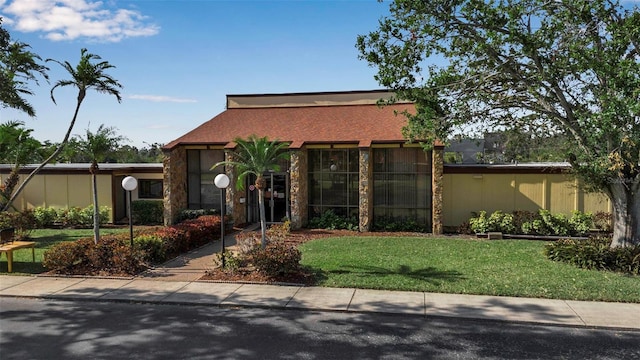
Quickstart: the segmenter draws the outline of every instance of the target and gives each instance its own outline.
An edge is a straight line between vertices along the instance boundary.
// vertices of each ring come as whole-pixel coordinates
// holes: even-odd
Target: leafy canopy
[[[513,128],[566,134],[571,140],[571,147],[565,149],[567,158],[578,173],[597,189],[608,191],[615,182],[637,187],[640,171],[640,68],[638,46],[640,35],[640,14],[636,8],[628,9],[613,0],[432,0],[395,0],[390,7],[390,16],[381,19],[377,30],[358,37],[357,44],[361,57],[377,69],[376,79],[384,86],[396,90],[399,97],[417,101],[418,113],[411,117],[405,133],[412,139],[447,139],[454,129],[485,128]]]

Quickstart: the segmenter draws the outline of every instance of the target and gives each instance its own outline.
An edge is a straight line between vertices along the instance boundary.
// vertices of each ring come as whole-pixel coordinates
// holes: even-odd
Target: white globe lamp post
[[[225,201],[226,203],[225,194],[225,189],[229,186],[230,182],[229,177],[225,174],[222,173],[217,175],[214,179],[214,183],[216,187],[220,189],[220,194],[221,212],[220,216],[221,222],[221,245],[222,249],[221,252],[222,268],[225,268],[225,245],[224,234],[225,218],[224,220],[225,212]]]
[[[127,210],[129,223],[130,235],[130,244],[133,249],[133,245],[134,247],[133,240],[133,232],[132,211],[131,207],[132,201],[132,197],[131,192],[137,188],[138,182],[136,178],[132,176],[126,176],[122,181],[122,188],[127,191],[128,199],[128,208]]]

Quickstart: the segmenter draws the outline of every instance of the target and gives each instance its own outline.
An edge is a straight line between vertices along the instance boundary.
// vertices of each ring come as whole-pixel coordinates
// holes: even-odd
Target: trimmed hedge
[[[135,224],[150,225],[161,225],[163,222],[164,205],[162,200],[137,200],[132,202],[131,206],[133,221]]]
[[[581,268],[613,271],[618,272],[635,275],[640,275],[640,246],[619,248],[610,248],[612,238],[601,236],[599,237],[591,237],[587,240],[562,239],[545,246],[545,255],[551,260],[568,263]]]
[[[123,234],[103,236],[98,244],[93,243],[93,238],[86,238],[71,242],[65,242],[57,244],[45,252],[43,266],[56,273],[63,274],[108,275],[134,275],[145,269],[151,264],[161,263],[180,254],[201,246],[220,237],[220,220],[218,216],[203,216],[196,219],[186,221],[172,226],[154,228],[136,232],[134,236],[134,249],[130,246],[128,234]]]

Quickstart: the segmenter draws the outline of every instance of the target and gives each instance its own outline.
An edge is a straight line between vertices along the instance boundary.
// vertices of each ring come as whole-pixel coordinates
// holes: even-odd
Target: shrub
[[[36,222],[38,228],[45,228],[53,226],[56,220],[57,216],[57,212],[55,208],[47,207],[38,207],[34,209],[34,215]]]
[[[373,225],[373,231],[388,231],[393,232],[397,231],[416,232],[425,232],[429,230],[425,226],[417,223],[414,219],[410,219],[406,218],[396,219],[386,217],[376,218]],[[356,228],[352,230],[358,230]]]
[[[135,248],[140,250],[143,254],[143,258],[146,262],[154,264],[162,263],[167,260],[166,251],[163,240],[159,235],[155,234],[142,234],[134,237],[134,244]]]
[[[92,238],[87,238],[72,242],[58,243],[44,253],[43,266],[58,273],[69,274],[100,275],[134,275],[144,269],[141,252],[131,248],[123,236],[103,236],[98,244],[94,243]]]
[[[309,228],[316,228],[334,230],[338,229],[357,230],[358,228],[358,220],[355,216],[349,217],[343,217],[338,215],[331,209],[324,211],[319,217],[317,217],[310,219],[309,224]]]
[[[214,215],[219,214],[219,211],[215,209],[202,209],[194,210],[190,209],[186,209],[181,211],[178,217],[178,221],[182,221],[190,219],[196,219],[199,217],[207,215]]]
[[[290,234],[290,230],[291,224],[289,220],[286,220],[285,222],[278,224],[272,224],[266,231],[266,235],[268,239],[276,241],[279,240],[283,240]]]
[[[33,210],[29,209],[21,212],[0,212],[0,228],[14,228],[16,238],[23,238],[28,236],[31,231],[37,227],[37,223],[34,214]]]
[[[581,268],[613,271],[636,275],[640,275],[640,246],[620,248],[610,248],[611,238],[600,236],[598,237],[592,237],[587,240],[581,240],[565,239],[554,242],[545,246],[545,255],[551,260],[563,262],[571,264]]]
[[[481,211],[475,216],[469,219],[469,222],[471,230],[476,233],[485,233],[489,231],[489,227],[488,220],[486,216],[486,211],[482,210],[484,211]]]
[[[300,269],[301,252],[296,247],[288,245],[280,241],[269,242],[264,249],[256,248],[251,254],[251,259],[253,264],[259,272],[269,277],[274,278],[285,275],[297,273]]]
[[[137,200],[132,202],[132,215],[134,224],[153,225],[158,225],[163,223],[163,218],[164,206],[162,200]]]
[[[583,236],[588,235],[590,231],[594,226],[594,216],[590,213],[583,213],[579,211],[573,211],[571,216],[568,221],[573,235]]]
[[[607,212],[604,212],[600,211],[595,213],[593,221],[595,223],[593,224],[596,230],[607,232],[611,232],[612,230],[612,214]]]

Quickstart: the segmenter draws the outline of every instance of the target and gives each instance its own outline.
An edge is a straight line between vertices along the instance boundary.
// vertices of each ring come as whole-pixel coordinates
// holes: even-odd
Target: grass
[[[302,264],[310,267],[319,274],[321,286],[452,293],[600,301],[640,302],[640,277],[601,271],[580,269],[573,266],[548,260],[542,252],[546,242],[521,240],[488,240],[446,239],[411,237],[343,237],[314,240],[300,245],[303,255]]]
[[[42,265],[43,256],[44,252],[54,245],[60,242],[80,240],[80,238],[93,237],[93,229],[38,229],[30,232],[28,241],[36,241],[35,252],[35,262],[32,262],[32,255],[30,249],[21,249],[13,252],[13,271],[11,274],[21,275],[28,274],[38,274],[47,271]],[[104,235],[127,231],[129,228],[105,228],[100,230],[100,234]],[[0,273],[7,274],[7,259],[4,253],[0,257]]]

